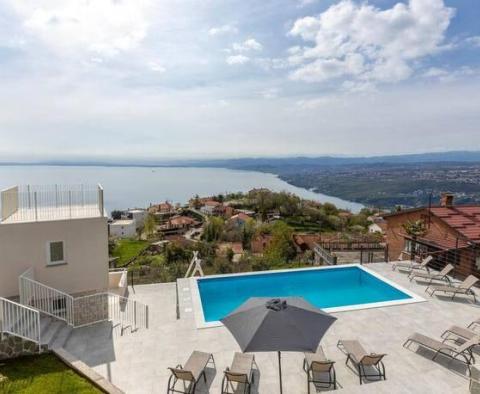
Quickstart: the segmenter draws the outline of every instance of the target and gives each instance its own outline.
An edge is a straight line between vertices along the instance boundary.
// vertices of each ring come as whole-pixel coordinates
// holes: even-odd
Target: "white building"
[[[148,213],[146,210],[142,209],[132,209],[128,211],[128,214],[130,214],[132,218],[135,222],[136,229],[140,229],[144,227],[144,223]]]
[[[132,238],[136,236],[136,224],[135,220],[131,219],[123,219],[119,220],[115,220],[109,223],[109,235],[113,238]]]
[[[10,297],[19,295],[19,276],[27,270],[31,269],[37,281],[70,294],[97,291],[108,289],[108,248],[107,219],[103,206],[103,189],[99,186],[55,186],[17,186],[1,191],[0,233],[0,297]]]

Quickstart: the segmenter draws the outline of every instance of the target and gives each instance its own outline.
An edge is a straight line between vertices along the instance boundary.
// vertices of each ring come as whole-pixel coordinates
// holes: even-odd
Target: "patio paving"
[[[335,360],[339,391],[343,393],[467,393],[469,384],[465,369],[459,362],[450,364],[441,356],[434,362],[430,360],[432,354],[424,350],[417,350],[414,344],[409,351],[401,346],[407,337],[416,331],[438,338],[443,331],[453,324],[465,326],[480,316],[480,305],[459,298],[455,301],[425,296],[424,285],[409,281],[406,274],[391,270],[391,264],[374,263],[367,266],[385,277],[426,298],[427,302],[404,305],[334,313],[338,319],[321,342],[327,356]],[[176,319],[176,287],[174,283],[136,286],[130,290],[130,297],[150,305],[150,328],[133,333],[127,332],[122,336],[117,327],[105,324],[74,330],[65,348],[127,393],[151,393],[166,392],[169,373],[167,367],[184,363],[194,349],[214,353],[217,368],[207,370],[207,385],[200,382],[197,393],[220,393],[224,367],[231,365],[234,351],[239,351],[237,343],[224,327],[197,329],[194,320],[188,281],[179,281],[180,318]],[[336,346],[338,339],[359,339],[369,351],[388,354],[385,360],[387,380],[359,385],[358,376],[344,364],[346,357]],[[273,353],[255,353],[258,369],[255,376],[256,384],[251,393],[279,393],[277,355]],[[303,355],[298,353],[282,353],[283,385],[285,394],[307,394],[306,376],[302,369]],[[311,393],[316,392],[312,384]]]

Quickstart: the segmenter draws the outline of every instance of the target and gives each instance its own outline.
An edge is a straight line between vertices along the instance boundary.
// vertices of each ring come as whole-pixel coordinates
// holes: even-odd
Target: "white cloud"
[[[280,92],[280,89],[275,87],[274,88],[270,88],[265,90],[261,92],[261,96],[265,99],[273,99],[277,98]]]
[[[467,44],[471,45],[475,47],[480,47],[480,36],[473,36],[469,37],[465,40]]]
[[[239,52],[257,51],[261,51],[263,48],[262,44],[261,44],[256,40],[254,38],[250,38],[241,43],[234,43],[233,46],[233,50]]]
[[[315,3],[319,0],[297,0],[298,2],[298,6],[300,7],[304,7]]]
[[[339,101],[338,98],[334,97],[330,97],[324,96],[326,97],[321,97],[309,99],[300,100],[296,102],[297,107],[303,110],[311,110],[320,108],[324,107],[328,105]]]
[[[166,70],[166,68],[160,63],[156,61],[151,61],[146,65],[153,71],[159,73],[164,73]]]
[[[382,10],[366,3],[357,4],[349,0],[344,0],[315,17],[310,16],[299,19],[295,22],[289,34],[314,44],[298,50],[298,46],[291,49],[289,58],[290,64],[296,68],[291,75],[291,79],[317,82],[341,77],[380,82],[394,82],[404,80],[412,74],[415,61],[444,49],[442,45],[446,30],[454,13],[453,9],[445,7],[443,0],[410,0],[408,4],[398,3],[391,8]]]
[[[209,36],[217,36],[229,34],[234,34],[238,33],[238,29],[234,26],[232,25],[226,24],[224,25],[210,28],[208,32]]]
[[[246,56],[239,54],[237,55],[233,55],[226,58],[226,63],[230,65],[239,65],[244,64],[250,61],[250,58]]]
[[[50,0],[39,3],[32,0],[17,1],[11,0],[11,5],[22,21],[25,28],[33,37],[38,38],[51,49],[76,54],[80,51],[92,52],[104,56],[112,56],[121,51],[126,51],[137,47],[146,36],[148,27],[147,18],[148,0],[125,0],[121,1],[107,0],[84,1],[70,0]]]
[[[422,75],[424,78],[433,79],[437,80],[441,82],[447,82],[445,83],[453,82],[465,77],[475,77],[480,75],[480,69],[467,66],[463,66],[457,69],[449,70],[444,68],[432,67],[425,71]]]
[[[436,67],[432,67],[423,73],[423,76],[427,78],[431,78],[442,77],[448,75],[448,71],[447,71],[444,69]]]

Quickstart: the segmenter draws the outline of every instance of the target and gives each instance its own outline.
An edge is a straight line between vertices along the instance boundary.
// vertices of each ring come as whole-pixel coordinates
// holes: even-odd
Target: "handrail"
[[[41,334],[40,329],[40,314],[38,310],[15,302],[4,298],[0,296],[0,331],[1,337],[5,333],[19,337],[33,342],[39,345],[40,341]],[[39,346],[37,350],[41,350]]]
[[[70,295],[64,292],[39,282],[33,279],[33,271],[30,269],[21,274],[19,278],[20,302],[22,305],[31,306],[39,310],[44,313],[64,321],[70,325],[74,325],[74,298]]]

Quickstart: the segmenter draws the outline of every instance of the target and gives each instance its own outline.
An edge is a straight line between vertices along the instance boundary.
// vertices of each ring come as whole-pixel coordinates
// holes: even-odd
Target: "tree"
[[[199,208],[200,210],[201,205],[200,198],[198,194],[196,195],[195,196],[193,202],[193,207],[198,210]]]
[[[152,236],[155,234],[156,230],[156,222],[155,218],[153,214],[148,214],[145,220],[144,225],[144,233],[146,234],[147,238]]]
[[[264,253],[265,257],[273,264],[281,264],[293,260],[296,255],[296,251],[292,239],[293,232],[292,228],[282,221],[276,221],[272,227],[272,238]]]
[[[234,251],[230,248],[229,247],[226,251],[226,257],[229,262],[232,262],[234,255]]]
[[[408,221],[402,225],[406,233],[412,238],[411,251],[411,260],[415,260],[416,249],[416,245],[417,237],[421,237],[425,235],[428,230],[424,221],[420,219],[413,221]]]
[[[113,210],[111,213],[111,215],[112,219],[116,220],[120,220],[123,213],[122,211],[118,210]]]
[[[224,222],[222,218],[218,217],[211,217],[205,227],[205,229],[203,235],[204,240],[208,242],[211,242],[219,240],[221,236],[224,229]]]

